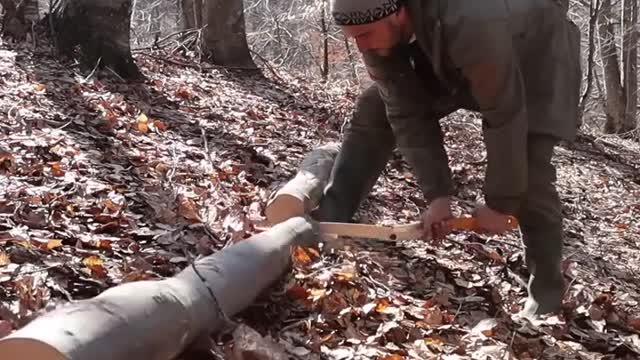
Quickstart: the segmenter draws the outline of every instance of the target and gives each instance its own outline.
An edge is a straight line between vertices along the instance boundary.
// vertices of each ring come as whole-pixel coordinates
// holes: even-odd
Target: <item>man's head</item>
[[[360,51],[372,51],[380,55],[387,55],[391,49],[409,40],[412,32],[411,23],[407,9],[404,5],[405,0],[332,0],[331,9],[334,20],[342,29],[346,36],[354,38]]]

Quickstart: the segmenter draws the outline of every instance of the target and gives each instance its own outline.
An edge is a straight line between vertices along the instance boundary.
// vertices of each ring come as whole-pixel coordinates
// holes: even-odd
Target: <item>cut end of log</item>
[[[305,216],[305,205],[303,200],[295,196],[287,194],[281,194],[273,200],[273,201],[265,210],[265,215],[269,224],[272,226],[289,219],[298,216]]]
[[[3,360],[23,360],[27,359],[48,360],[69,360],[53,347],[39,340],[27,338],[14,338],[8,337],[0,340],[0,353]]]

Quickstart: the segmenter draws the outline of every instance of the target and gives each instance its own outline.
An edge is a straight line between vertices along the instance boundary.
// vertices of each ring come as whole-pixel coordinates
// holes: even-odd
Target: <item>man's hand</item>
[[[422,226],[424,238],[438,241],[442,240],[451,230],[444,220],[447,220],[453,217],[451,209],[450,196],[437,198],[432,201],[427,210],[422,215]]]
[[[509,215],[503,214],[490,208],[486,205],[481,205],[475,209],[473,215],[477,220],[478,225],[481,231],[491,234],[501,234],[511,230],[511,225],[509,221]]]

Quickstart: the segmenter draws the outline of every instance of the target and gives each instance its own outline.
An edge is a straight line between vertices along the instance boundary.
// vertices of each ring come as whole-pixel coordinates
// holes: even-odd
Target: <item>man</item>
[[[454,191],[442,134],[438,120],[459,109],[477,111],[484,117],[482,130],[487,152],[487,165],[484,189],[485,204],[479,206],[474,213],[483,229],[490,233],[503,233],[507,228],[506,216],[513,215],[519,220],[523,236],[526,264],[530,273],[528,288],[529,295],[520,315],[527,317],[554,312],[561,308],[564,284],[561,266],[563,243],[561,204],[555,188],[556,171],[551,161],[555,145],[562,139],[572,140],[576,133],[581,76],[579,48],[579,29],[566,18],[567,5],[554,0],[332,0],[332,12],[335,21],[346,35],[355,39],[374,84],[359,96],[354,115],[345,131],[341,150],[334,166],[331,182],[315,215],[317,219],[325,221],[350,221],[361,201],[371,189],[387,163],[394,147],[398,148],[415,173],[428,205],[422,216],[426,238],[441,238],[450,231],[440,224],[452,215],[450,202]]]

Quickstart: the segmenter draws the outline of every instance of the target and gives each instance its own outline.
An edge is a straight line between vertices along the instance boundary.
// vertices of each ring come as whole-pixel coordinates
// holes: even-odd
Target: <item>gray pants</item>
[[[520,222],[525,248],[525,260],[531,276],[529,280],[529,302],[537,304],[535,312],[558,308],[562,294],[563,280],[560,267],[563,245],[561,203],[555,187],[556,170],[551,160],[558,139],[547,135],[530,134],[528,138],[528,189],[525,198],[517,215]],[[345,128],[341,151],[338,155],[332,173],[330,183],[320,204],[313,216],[320,221],[330,221],[349,222],[362,201],[366,197],[381,174],[392,153],[395,144],[394,135],[386,117],[385,106],[378,93],[377,88],[373,85],[362,93],[356,101],[356,108],[351,120]],[[439,113],[443,117],[461,107],[453,106]],[[429,122],[438,120],[425,119],[425,127],[432,126]]]

